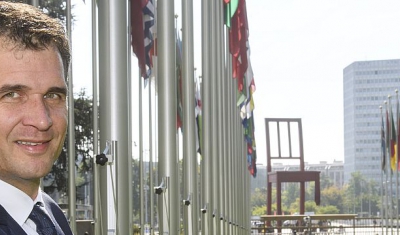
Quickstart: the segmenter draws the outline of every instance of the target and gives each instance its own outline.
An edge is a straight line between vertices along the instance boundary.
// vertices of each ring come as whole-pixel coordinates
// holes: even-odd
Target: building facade
[[[343,86],[344,126],[344,175],[345,183],[347,183],[351,177],[351,173],[358,171],[368,178],[380,182],[382,173],[381,168],[381,119],[389,105],[385,105],[385,101],[389,102],[388,96],[391,96],[390,102],[395,113],[396,107],[396,95],[395,90],[400,88],[400,59],[392,60],[358,61],[347,66],[343,71]]]
[[[329,163],[326,161],[321,161],[318,163],[313,163],[313,164],[305,162],[305,166],[304,169],[306,171],[318,171],[320,172],[320,176],[321,180],[325,175],[333,184],[333,185],[339,188],[342,188],[344,184],[344,165],[343,161],[338,161],[334,160],[333,162]],[[298,164],[296,165],[290,165],[279,163],[274,163],[272,166],[272,170],[275,171],[299,171],[300,169]]]
[[[320,171],[320,176],[321,180],[325,175],[337,188],[342,188],[344,184],[344,165],[343,161],[336,161],[336,160],[332,162],[322,161],[312,164],[305,162],[305,171]],[[267,171],[266,166],[259,166],[258,169],[256,178],[252,178],[252,192],[256,188],[267,187]],[[299,171],[300,169],[298,164],[285,164],[278,162],[272,164],[272,171]],[[282,183],[282,190],[285,190],[286,184],[288,183]]]

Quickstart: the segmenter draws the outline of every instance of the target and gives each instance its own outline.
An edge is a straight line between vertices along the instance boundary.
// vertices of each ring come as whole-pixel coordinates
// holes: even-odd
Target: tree
[[[368,212],[370,216],[376,215],[379,210],[380,212],[380,194],[379,187],[375,181],[366,179],[360,172],[355,172],[347,184],[342,189],[332,184],[328,177],[322,176],[320,181],[321,189],[321,205],[317,206],[315,205],[314,198],[315,187],[313,182],[307,184],[306,193],[305,211],[309,212],[313,211],[318,214],[354,213],[357,213],[363,211],[364,213]],[[285,183],[284,191],[282,193],[282,210],[285,214],[298,212],[300,211],[299,204],[299,183]],[[252,193],[252,200],[253,216],[267,208],[260,204],[255,203],[257,197],[261,197],[266,198],[264,192],[259,196],[260,190],[256,186],[255,193]],[[273,197],[272,211],[276,210],[275,193],[272,193]]]
[[[267,189],[268,188],[265,187],[261,188],[255,188],[255,191],[251,194],[251,198],[250,200],[252,211],[252,215],[259,215],[263,214],[265,215],[267,211]],[[276,197],[272,196],[272,203],[271,209],[272,211],[276,211]],[[275,195],[276,195],[276,190],[277,189],[273,188],[272,193],[272,195]]]
[[[254,208],[259,207],[266,206],[267,194],[267,188],[265,187],[261,188],[256,188],[254,193],[251,196],[251,207]]]
[[[338,188],[335,186],[331,186],[321,191],[321,207],[328,206],[334,206],[338,212],[339,213],[343,213],[343,191]]]
[[[266,205],[258,207],[253,207],[252,211],[252,215],[255,216],[257,216],[266,215],[267,213]]]
[[[133,220],[135,223],[139,223],[140,219],[140,200],[136,200],[139,198],[140,198],[140,176],[139,178],[140,173],[139,160],[135,159],[132,159],[132,175],[137,176],[139,177],[132,177],[132,184],[133,190],[132,195],[133,201],[132,199],[133,207]]]
[[[360,172],[355,172],[351,174],[351,178],[344,191],[344,202],[345,209],[349,213],[356,213],[363,212],[363,213],[367,212],[371,214],[376,214],[379,209],[379,200],[380,202],[379,196],[378,187],[375,181],[371,180],[368,181]]]
[[[321,190],[323,190],[332,186],[333,186],[333,183],[331,179],[329,178],[328,174],[320,174],[320,186]]]
[[[338,214],[340,213],[339,209],[336,206],[330,205],[326,206],[321,206],[317,207],[316,214]]]
[[[65,15],[66,4],[64,0],[39,0],[39,4],[38,8],[50,16],[54,18],[57,18],[64,22],[65,22],[66,14]],[[20,2],[28,4],[31,4],[32,0],[8,0],[11,2]]]
[[[285,191],[283,191],[282,196],[282,205],[289,205],[294,202],[296,201],[300,194],[299,183],[289,182],[291,183],[286,183],[286,187],[287,186]]]
[[[91,178],[88,173],[91,175],[93,154],[93,137],[92,114],[92,108],[93,104],[91,99],[86,94],[85,90],[83,88],[74,100],[74,113],[75,123],[71,125],[75,125],[75,152],[78,156],[73,156],[75,159],[77,175],[76,181],[77,189],[77,200],[85,198],[85,193],[81,191],[85,185],[90,184]],[[63,192],[67,193],[67,165],[69,155],[68,154],[68,136],[67,136],[61,153],[58,159],[53,166],[52,170],[44,179],[44,190],[54,198],[59,196],[53,194],[59,192]]]

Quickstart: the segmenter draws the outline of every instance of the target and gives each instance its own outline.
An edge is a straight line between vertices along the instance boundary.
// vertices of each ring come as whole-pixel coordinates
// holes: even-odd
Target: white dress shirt
[[[23,229],[28,235],[39,235],[36,231],[36,225],[33,221],[28,218],[34,206],[38,202],[43,202],[42,196],[42,192],[39,187],[37,198],[34,201],[26,194],[22,191],[7,183],[1,180],[0,181],[0,192],[8,192],[6,193],[0,193],[0,203],[4,208],[10,215]],[[44,208],[46,212],[47,213],[46,209]]]

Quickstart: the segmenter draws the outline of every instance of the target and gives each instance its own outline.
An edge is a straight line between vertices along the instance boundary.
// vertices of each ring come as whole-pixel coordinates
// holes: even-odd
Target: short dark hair
[[[71,60],[71,55],[69,41],[66,35],[66,32],[64,27],[60,20],[50,17],[38,9],[30,5],[22,3],[14,3],[2,1],[0,0],[0,39],[4,40],[13,44],[21,49],[26,49],[39,51],[40,50],[44,50],[54,45],[59,51],[63,64],[65,77],[67,77],[69,65]]]

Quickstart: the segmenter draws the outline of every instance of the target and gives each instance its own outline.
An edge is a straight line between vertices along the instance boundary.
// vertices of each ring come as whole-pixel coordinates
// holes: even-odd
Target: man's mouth
[[[31,146],[35,146],[43,144],[41,141],[41,143],[35,142],[31,142],[21,141],[17,141],[18,144]]]

